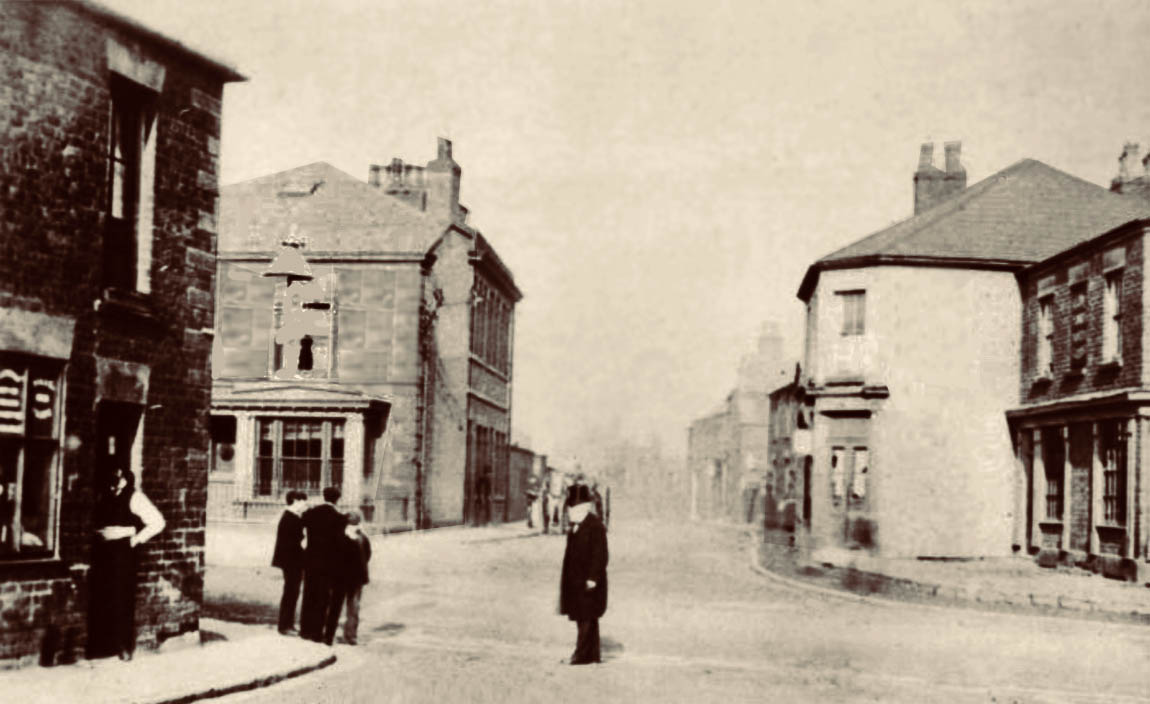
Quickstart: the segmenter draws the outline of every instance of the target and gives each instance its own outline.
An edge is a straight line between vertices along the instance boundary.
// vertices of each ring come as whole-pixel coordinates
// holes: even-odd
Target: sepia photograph
[[[0,702],[15,704],[831,703],[1150,704],[1150,206],[1150,89],[1136,68],[1150,58],[1150,5],[1140,0],[876,0],[488,0],[0,0]]]

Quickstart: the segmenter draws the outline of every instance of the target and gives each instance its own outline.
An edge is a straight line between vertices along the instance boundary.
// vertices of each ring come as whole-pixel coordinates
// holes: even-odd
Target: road
[[[575,625],[556,614],[557,578],[565,540],[559,536],[528,535],[525,528],[451,529],[389,538],[375,553],[372,583],[366,592],[359,647],[336,646],[340,663],[325,671],[225,700],[274,704],[329,702],[665,702],[1105,702],[1150,701],[1150,678],[1146,675],[1150,628],[1028,615],[1009,615],[861,600],[782,586],[751,570],[747,535],[731,527],[634,522],[613,524],[610,534],[610,604],[601,625],[605,663],[577,668],[561,664],[574,645]]]

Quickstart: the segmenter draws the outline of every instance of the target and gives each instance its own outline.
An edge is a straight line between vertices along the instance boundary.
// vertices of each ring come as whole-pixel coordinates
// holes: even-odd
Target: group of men
[[[371,544],[360,528],[361,516],[356,512],[343,513],[336,507],[341,495],[339,488],[329,487],[322,490],[324,503],[309,507],[307,495],[301,491],[289,491],[286,496],[287,507],[279,522],[272,566],[282,569],[284,581],[278,621],[279,633],[286,635],[295,635],[295,615],[302,580],[303,594],[298,633],[302,638],[332,645],[342,609],[346,603],[344,641],[353,645],[357,642],[359,605],[364,585],[368,583],[368,563],[371,557]]]
[[[581,473],[573,476],[548,468],[543,475],[533,475],[529,478],[525,493],[528,501],[527,528],[534,528],[533,514],[538,506],[542,532],[549,533],[554,525],[562,535],[568,533],[569,521],[567,506],[569,497],[576,488],[582,486],[590,492],[594,510],[604,525],[608,523],[608,507],[596,481],[588,484]]]

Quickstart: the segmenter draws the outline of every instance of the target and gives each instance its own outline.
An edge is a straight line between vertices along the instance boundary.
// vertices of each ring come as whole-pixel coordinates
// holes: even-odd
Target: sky
[[[417,164],[434,159],[437,136],[450,137],[463,174],[460,197],[526,293],[516,312],[512,435],[540,453],[571,456],[599,434],[660,440],[669,454],[684,453],[688,423],[714,409],[732,388],[737,367],[766,321],[778,322],[790,361],[801,355],[804,311],[795,294],[806,268],[817,258],[912,214],[912,180],[921,142],[936,141],[936,164],[941,165],[942,141],[959,140],[970,185],[1023,158],[1034,158],[1101,185],[1110,184],[1124,141],[1150,142],[1150,82],[1143,77],[1150,37],[1150,5],[1137,1],[979,2],[700,1],[444,0],[101,0],[110,6],[237,68],[250,79],[225,90],[221,150],[221,183],[228,184],[322,160],[366,181],[369,165],[398,157]]]

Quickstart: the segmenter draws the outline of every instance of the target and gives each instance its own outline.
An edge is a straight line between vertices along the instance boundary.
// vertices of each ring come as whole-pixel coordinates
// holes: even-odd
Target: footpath
[[[136,657],[126,663],[116,658],[80,661],[76,664],[51,667],[31,667],[0,673],[0,689],[3,701],[24,704],[79,702],[95,704],[179,704],[254,689],[317,670],[335,663],[337,654],[333,648],[294,637],[284,637],[271,627],[247,625],[201,618],[199,633],[167,641],[156,651],[137,651]]]
[[[1111,579],[1071,566],[1041,567],[1031,558],[1024,556],[967,560],[881,559],[855,551],[842,551],[831,558],[812,559],[802,548],[793,545],[791,532],[750,530],[755,569],[778,584],[811,590],[831,590],[844,594],[942,606],[1017,613],[1022,612],[1150,625],[1150,589],[1143,585]]]

